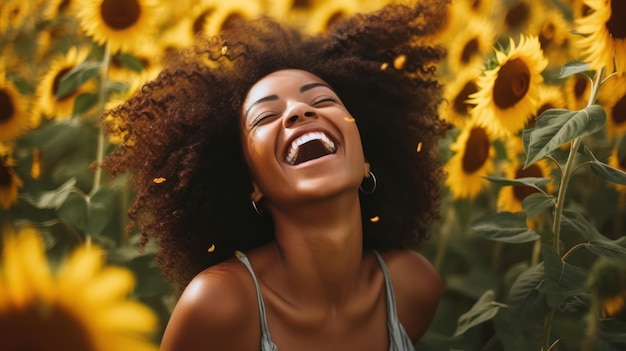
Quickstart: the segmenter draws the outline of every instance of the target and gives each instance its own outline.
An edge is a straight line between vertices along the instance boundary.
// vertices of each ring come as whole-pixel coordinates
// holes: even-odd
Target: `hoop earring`
[[[364,194],[368,195],[372,194],[376,190],[377,184],[377,180],[373,172],[369,171],[370,178],[371,178],[373,183],[371,189],[367,191],[363,188],[363,184],[360,185],[359,188]]]
[[[258,207],[257,203],[253,200],[251,200],[252,205],[256,213],[260,216],[264,215],[263,214],[263,210]]]

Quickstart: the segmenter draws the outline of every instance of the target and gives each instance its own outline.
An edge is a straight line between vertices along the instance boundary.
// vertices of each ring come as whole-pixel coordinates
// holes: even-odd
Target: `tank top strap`
[[[262,336],[261,339],[261,351],[277,351],[278,349],[271,339],[267,321],[265,308],[259,284],[255,274],[252,266],[249,260],[245,254],[239,251],[235,251],[235,255],[246,267],[250,273],[254,282],[257,295],[257,299],[260,318]]]
[[[390,351],[415,351],[415,347],[401,324],[397,315],[397,311],[394,292],[389,272],[388,271],[387,266],[380,254],[374,250],[373,252],[378,261],[384,276],[386,293],[387,311],[387,322],[389,334]]]

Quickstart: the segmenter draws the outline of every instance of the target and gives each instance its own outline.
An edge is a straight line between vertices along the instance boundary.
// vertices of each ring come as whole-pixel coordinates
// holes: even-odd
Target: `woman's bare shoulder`
[[[246,267],[235,259],[232,259],[206,269],[197,275],[188,285],[179,299],[170,317],[161,345],[161,351],[228,350],[245,350],[258,348],[260,340],[260,334],[254,335],[259,329],[258,322],[259,318],[254,284]]]
[[[411,250],[393,250],[381,253],[388,267],[394,289],[398,315],[406,331],[413,341],[419,340],[429,326],[436,311],[443,292],[442,282],[438,272],[428,259],[419,253]]]

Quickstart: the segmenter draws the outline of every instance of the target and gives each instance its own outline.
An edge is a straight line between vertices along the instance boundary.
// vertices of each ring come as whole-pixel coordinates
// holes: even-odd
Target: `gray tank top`
[[[389,351],[415,351],[414,346],[400,322],[397,315],[395,299],[393,289],[386,264],[378,252],[373,251],[380,265],[383,272],[385,282],[387,306],[388,315],[387,318],[387,323],[389,334],[389,340],[390,342]],[[236,256],[248,269],[254,282],[256,288],[262,333],[261,340],[261,351],[277,351],[278,349],[271,339],[266,317],[265,307],[258,282],[252,266],[246,255],[237,250]]]

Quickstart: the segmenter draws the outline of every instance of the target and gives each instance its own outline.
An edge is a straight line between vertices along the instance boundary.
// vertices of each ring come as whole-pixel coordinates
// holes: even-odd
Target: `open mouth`
[[[317,131],[303,134],[291,142],[285,157],[285,162],[291,165],[296,165],[334,153],[336,152],[337,148],[336,142],[326,134],[322,132]]]

